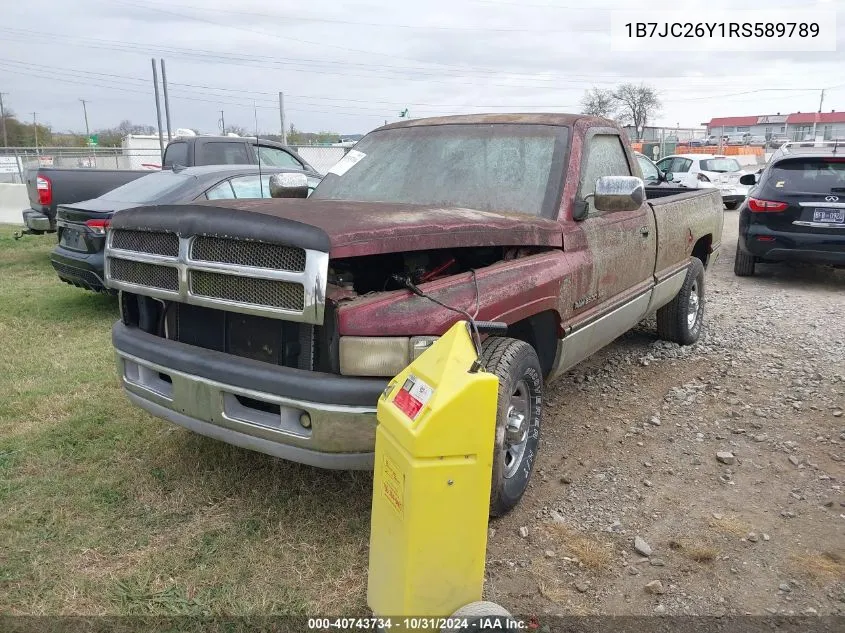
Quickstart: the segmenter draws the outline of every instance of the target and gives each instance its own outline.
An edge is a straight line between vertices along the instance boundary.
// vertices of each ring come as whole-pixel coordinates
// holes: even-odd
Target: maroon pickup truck
[[[655,312],[660,337],[683,344],[696,342],[703,323],[704,271],[718,256],[723,220],[718,190],[645,190],[637,161],[620,129],[607,120],[577,115],[528,114],[464,116],[412,121],[382,127],[367,135],[332,169],[309,199],[215,201],[120,211],[111,222],[106,251],[106,283],[120,292],[121,319],[112,330],[121,382],[131,401],[155,415],[213,438],[294,461],[330,468],[371,468],[377,400],[389,380],[465,313],[482,320],[506,322],[507,333],[483,341],[483,363],[501,379],[491,513],[503,514],[517,503],[528,483],[539,445],[544,385]]]

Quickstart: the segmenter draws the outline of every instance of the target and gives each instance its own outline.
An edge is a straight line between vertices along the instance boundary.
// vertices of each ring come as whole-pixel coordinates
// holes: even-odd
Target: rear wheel
[[[482,361],[487,371],[496,375],[499,379],[498,400],[493,461],[490,509],[491,516],[502,516],[516,506],[527,488],[538,450],[542,408],[543,379],[540,363],[535,350],[526,342],[510,338],[492,337],[483,342]]]
[[[752,276],[755,271],[755,257],[746,253],[740,248],[739,244],[737,244],[734,266],[734,271],[736,276]]]
[[[724,202],[724,205],[727,210],[732,210],[730,211],[736,210],[740,203],[736,202]]]
[[[688,345],[696,342],[700,335],[704,313],[704,268],[702,262],[698,258],[692,257],[690,262],[683,285],[674,299],[668,304],[657,311],[657,327],[659,336],[663,339],[683,345]]]

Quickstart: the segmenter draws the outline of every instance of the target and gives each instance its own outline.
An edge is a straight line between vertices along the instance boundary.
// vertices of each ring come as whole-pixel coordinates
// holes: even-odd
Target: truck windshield
[[[552,217],[562,183],[566,150],[568,143],[568,129],[564,127],[526,124],[459,124],[398,128],[374,132],[364,137],[347,156],[331,169],[310,198],[315,199],[384,202],[471,208],[478,210],[515,212]]]
[[[129,182],[100,196],[100,200],[116,202],[141,203],[150,203],[158,201],[164,196],[184,186],[196,177],[167,171],[161,172],[153,172],[148,175]]]

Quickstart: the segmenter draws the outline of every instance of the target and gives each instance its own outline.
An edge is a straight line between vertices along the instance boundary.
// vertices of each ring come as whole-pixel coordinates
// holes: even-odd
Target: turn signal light
[[[86,226],[94,233],[100,235],[104,235],[110,224],[110,220],[106,219],[92,219],[85,222]]]
[[[788,206],[788,203],[782,202],[770,201],[753,198],[748,198],[748,207],[751,212],[759,213],[774,212],[780,212],[786,210]]]

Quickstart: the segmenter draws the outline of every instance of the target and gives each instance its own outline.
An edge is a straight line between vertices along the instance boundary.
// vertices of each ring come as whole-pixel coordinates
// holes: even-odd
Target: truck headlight
[[[340,374],[350,376],[362,376],[389,377],[397,374],[427,349],[439,337],[429,336],[407,337],[365,337],[341,336],[339,340],[339,358]]]

